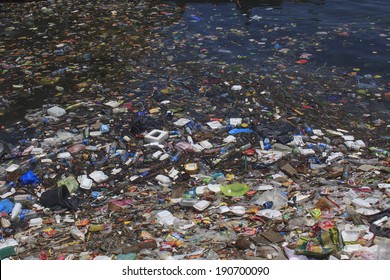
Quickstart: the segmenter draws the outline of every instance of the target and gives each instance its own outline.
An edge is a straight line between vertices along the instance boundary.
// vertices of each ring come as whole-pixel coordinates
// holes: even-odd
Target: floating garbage
[[[389,92],[386,72],[374,73],[369,61],[353,60],[358,65],[340,66],[334,49],[343,54],[350,48],[364,44],[364,49],[385,46],[389,38],[388,29],[380,19],[369,19],[368,25],[335,23],[299,30],[306,21],[297,22],[295,10],[308,7],[322,18],[323,6],[315,3],[290,3],[276,9],[263,4],[226,2],[228,15],[216,4],[211,17],[208,6],[163,1],[149,6],[150,1],[97,1],[94,6],[74,0],[77,9],[64,9],[69,1],[35,1],[23,4],[6,1],[0,5],[8,14],[1,26],[0,101],[0,206],[1,218],[0,259],[27,259],[122,260],[159,259],[311,259],[389,259],[390,198],[389,131],[388,110]],[[387,66],[387,60],[375,59],[375,65]],[[369,59],[369,52],[361,56]]]

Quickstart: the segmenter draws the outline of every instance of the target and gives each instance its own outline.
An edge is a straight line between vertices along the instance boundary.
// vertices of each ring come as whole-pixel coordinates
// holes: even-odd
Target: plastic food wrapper
[[[305,236],[301,236],[297,242],[294,250],[296,255],[305,255],[315,257],[325,257],[336,251],[338,251],[342,248],[343,244],[342,238],[340,233],[334,222],[326,220],[328,221],[322,221],[317,224],[317,228],[314,232],[314,237]]]

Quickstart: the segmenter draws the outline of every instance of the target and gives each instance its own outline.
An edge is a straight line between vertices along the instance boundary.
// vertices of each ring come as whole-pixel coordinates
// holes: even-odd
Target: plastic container
[[[204,211],[211,203],[209,201],[205,200],[201,200],[199,201],[195,204],[193,206],[196,210],[200,211]]]
[[[9,182],[1,181],[0,184],[0,193],[1,195],[7,192],[12,189],[15,185],[15,183],[13,182]]]
[[[145,134],[144,141],[147,143],[163,143],[169,137],[169,133],[167,131],[157,130],[159,129],[154,129],[146,135]]]
[[[43,222],[43,219],[41,218],[32,218],[34,219],[30,219],[29,222],[29,227],[31,227],[42,226]]]
[[[105,172],[99,171],[95,171],[88,175],[97,183],[101,183],[105,181],[109,178],[108,176],[103,173]]]
[[[184,198],[180,200],[179,205],[185,207],[191,207],[195,205],[198,201],[196,198]]]
[[[161,186],[165,186],[167,187],[171,185],[172,183],[172,182],[169,177],[160,174],[155,177],[155,179],[159,182],[157,183]]]
[[[173,225],[174,221],[178,219],[172,215],[169,211],[165,210],[164,210],[162,211],[161,211],[156,214],[156,218],[161,224],[165,226],[169,226]]]

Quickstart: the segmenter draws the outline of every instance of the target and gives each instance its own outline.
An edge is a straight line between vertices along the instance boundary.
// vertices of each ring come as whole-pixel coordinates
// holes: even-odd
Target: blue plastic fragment
[[[107,133],[111,130],[110,129],[109,125],[103,124],[102,124],[100,128],[101,133],[104,133],[102,134]]]
[[[248,128],[235,128],[231,130],[228,133],[232,135],[234,134],[245,133],[252,133],[253,131],[252,129]]]

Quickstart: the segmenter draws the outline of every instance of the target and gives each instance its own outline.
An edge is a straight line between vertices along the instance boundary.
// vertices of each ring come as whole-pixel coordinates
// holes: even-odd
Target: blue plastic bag
[[[0,201],[0,212],[4,212],[8,214],[11,213],[14,206],[14,203],[12,202],[8,199],[4,199]]]
[[[35,184],[39,183],[39,179],[34,172],[30,170],[31,171],[29,171],[21,176],[20,179],[23,185]]]

